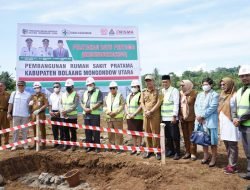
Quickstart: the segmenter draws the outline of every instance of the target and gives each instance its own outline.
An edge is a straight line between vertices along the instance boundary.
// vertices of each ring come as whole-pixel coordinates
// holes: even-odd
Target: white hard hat
[[[33,87],[34,88],[41,87],[41,83],[39,82],[34,82]]]
[[[140,86],[140,82],[137,80],[132,80],[131,85],[132,86]]]
[[[239,70],[238,76],[239,75],[243,75],[250,74],[250,65],[242,65]]]
[[[111,81],[113,82],[110,82],[109,87],[118,87],[117,83],[115,81]]]
[[[67,79],[65,83],[65,87],[73,86],[74,85],[74,81],[71,79]]]
[[[94,78],[90,77],[89,76],[86,80],[86,85],[92,84],[96,82],[95,81]]]

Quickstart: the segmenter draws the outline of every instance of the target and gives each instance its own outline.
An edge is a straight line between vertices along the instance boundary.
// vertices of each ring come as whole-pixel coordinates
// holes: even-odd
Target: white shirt
[[[168,99],[168,100],[173,102],[174,106],[172,116],[176,116],[176,120],[178,120],[179,108],[180,95],[178,90],[175,88],[174,88],[171,93]],[[163,97],[164,95],[163,99],[165,97],[167,93],[170,89],[170,88],[166,89],[162,89]],[[172,121],[172,117],[162,117],[162,121]]]
[[[24,117],[29,117],[29,105],[28,105],[30,100],[31,94],[25,91],[22,93],[18,91],[15,92],[12,92],[8,103],[13,104],[13,116]]]
[[[53,57],[53,49],[50,47],[49,47],[45,49],[45,47],[40,47],[38,48],[38,52],[37,56],[44,57]]]
[[[234,141],[239,141],[241,137],[237,126],[236,128],[231,120],[221,111],[219,115],[220,127],[220,132],[221,140]],[[230,100],[230,106],[231,112],[236,109],[236,93],[235,93]]]
[[[64,93],[60,92],[57,94],[54,92],[50,95],[49,100],[49,105],[52,106],[52,110],[58,111],[61,110],[61,104],[62,94]]]
[[[21,50],[20,56],[37,56],[37,49],[33,47],[30,48],[30,49],[27,47],[23,47]]]

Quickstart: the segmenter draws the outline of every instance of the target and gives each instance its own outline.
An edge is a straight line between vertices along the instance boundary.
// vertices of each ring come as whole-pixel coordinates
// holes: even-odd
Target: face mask
[[[57,93],[61,90],[58,88],[54,88],[54,92]]]
[[[66,90],[69,94],[71,92],[72,88],[73,87],[66,87]]]
[[[207,92],[208,91],[212,88],[211,87],[210,85],[206,85],[202,86],[203,91]]]
[[[36,88],[35,91],[37,93],[38,93],[42,90],[40,88]]]
[[[138,89],[136,88],[131,88],[132,93],[134,93],[138,92]]]
[[[93,90],[95,88],[92,86],[87,86],[87,89],[89,92]]]

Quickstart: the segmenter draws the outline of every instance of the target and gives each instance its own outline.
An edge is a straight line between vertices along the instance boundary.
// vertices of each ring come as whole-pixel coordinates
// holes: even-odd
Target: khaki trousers
[[[7,111],[3,111],[1,112],[0,113],[0,130],[5,129],[10,127],[10,124],[8,119],[7,118]],[[7,144],[9,144],[9,133],[5,133],[4,136],[4,142],[5,146]],[[1,136],[3,135],[0,135],[0,146],[2,145],[1,141],[2,143]]]
[[[109,133],[108,132],[109,143],[115,145],[123,145],[123,134]],[[123,121],[107,121],[108,128],[121,129],[123,129]]]
[[[197,153],[197,148],[196,144],[194,144],[190,142],[190,138],[194,129],[194,121],[185,121],[181,122],[182,129],[184,141],[186,152],[187,154],[191,154],[196,155]]]
[[[143,121],[143,125],[145,130],[145,132],[149,133],[160,134],[160,123],[161,119],[159,114],[154,114],[156,115],[153,115],[149,118],[144,117]],[[152,148],[160,148],[160,140],[159,138],[155,138],[147,137],[147,147]]]

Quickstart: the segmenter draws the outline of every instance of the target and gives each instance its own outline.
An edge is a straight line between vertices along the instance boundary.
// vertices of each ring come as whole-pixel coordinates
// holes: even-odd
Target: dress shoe
[[[100,151],[99,147],[98,149],[97,147],[95,150],[96,153],[99,153]]]
[[[85,151],[86,153],[92,151],[92,148],[87,148]]]
[[[124,150],[119,150],[118,149],[117,154],[121,154],[123,151]]]
[[[250,175],[248,175],[245,173],[241,173],[240,172],[239,177],[246,180],[250,180]]]
[[[179,160],[180,159],[180,155],[176,153],[174,156],[173,160]]]
[[[172,151],[167,151],[166,153],[166,157],[171,157],[175,155]]]
[[[62,149],[62,151],[65,151],[69,149],[69,146],[65,145]]]
[[[135,150],[131,152],[130,155],[133,155],[137,153],[137,151]]]
[[[208,157],[207,159],[203,159],[201,160],[201,164],[208,164],[210,159]]]
[[[151,152],[145,152],[143,156],[144,159],[149,158],[153,155],[152,154]]]
[[[191,158],[191,154],[185,154],[182,159],[187,159]]]
[[[161,160],[161,153],[157,153],[156,155],[156,159],[159,160]]]
[[[196,161],[197,159],[198,158],[194,155],[191,155],[191,159],[192,161]]]
[[[75,151],[76,150],[76,146],[72,146],[71,149],[71,151]]]

